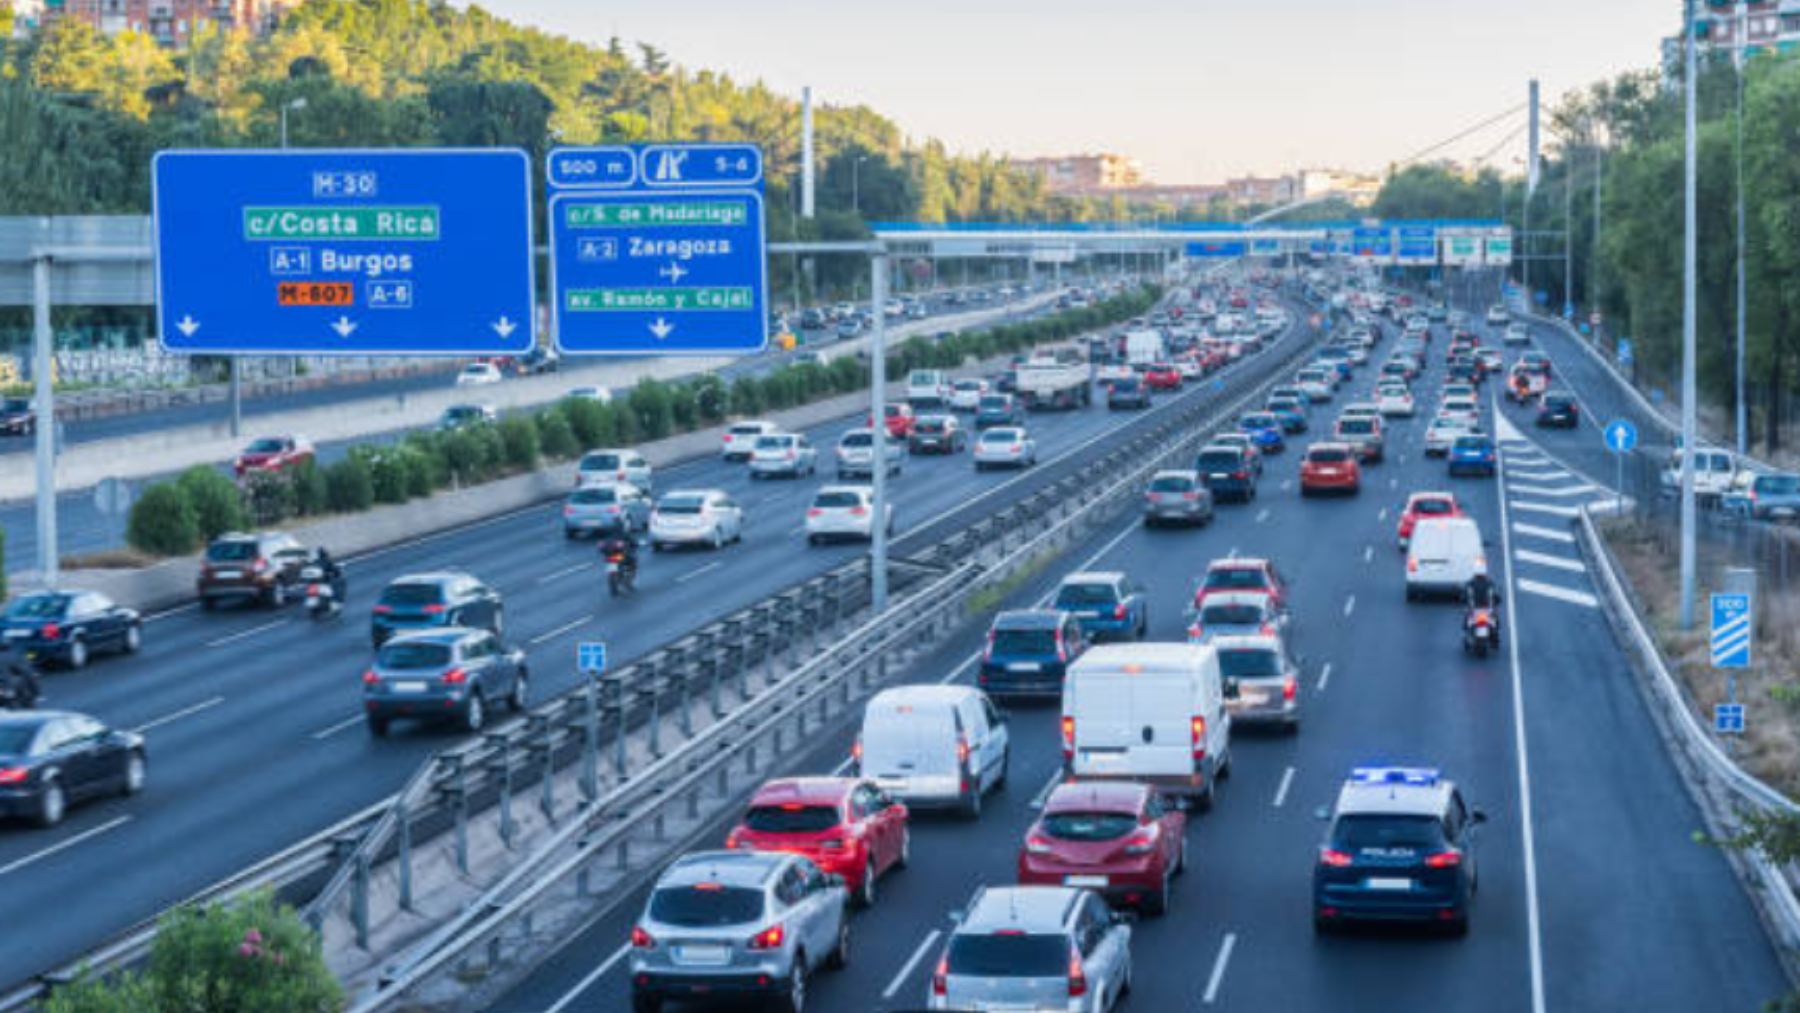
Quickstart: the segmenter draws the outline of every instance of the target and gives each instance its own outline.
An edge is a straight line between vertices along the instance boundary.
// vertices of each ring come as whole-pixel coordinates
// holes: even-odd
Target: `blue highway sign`
[[[158,328],[164,346],[177,352],[235,354],[454,355],[521,355],[534,345],[535,290],[529,158],[512,149],[167,150],[152,160]]]
[[[1630,421],[1623,419],[1615,419],[1604,428],[1603,433],[1606,444],[1613,452],[1623,454],[1632,451],[1638,442],[1638,431]]]
[[[1246,256],[1249,244],[1241,240],[1231,241],[1192,241],[1185,243],[1185,256],[1192,258],[1221,258]]]
[[[1397,231],[1397,260],[1402,263],[1419,264],[1434,263],[1438,260],[1437,233],[1435,226],[1398,226]]]
[[[606,669],[607,655],[605,642],[577,642],[577,670],[585,673],[603,673]]]
[[[1629,339],[1619,338],[1615,353],[1617,364],[1621,366],[1630,366],[1634,359],[1634,351],[1632,343]]]
[[[1751,661],[1752,621],[1750,595],[1746,593],[1721,593],[1711,595],[1711,663],[1714,668],[1749,668]]]
[[[1393,256],[1393,232],[1387,228],[1359,227],[1353,230],[1351,240],[1351,251],[1354,256],[1375,258],[1385,260]]]
[[[1746,730],[1745,704],[1737,703],[1721,703],[1714,706],[1714,731],[1719,734],[1743,734]]]

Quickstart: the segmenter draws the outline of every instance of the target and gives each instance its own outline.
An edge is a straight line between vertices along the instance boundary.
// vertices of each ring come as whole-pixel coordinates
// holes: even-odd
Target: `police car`
[[[1477,887],[1475,843],[1477,827],[1487,820],[1482,810],[1468,808],[1457,786],[1429,768],[1371,767],[1354,769],[1341,788],[1333,813],[1320,813],[1331,822],[1316,861],[1313,886],[1315,931],[1324,932],[1354,920],[1418,922],[1442,926],[1458,936],[1467,932],[1470,901]]]

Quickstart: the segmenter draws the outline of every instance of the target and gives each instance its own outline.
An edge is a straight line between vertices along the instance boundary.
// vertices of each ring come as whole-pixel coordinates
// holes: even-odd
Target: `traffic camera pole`
[[[887,256],[885,252],[873,252],[870,259],[873,327],[871,346],[871,423],[874,456],[871,470],[873,489],[873,516],[871,520],[871,606],[874,614],[884,613],[887,603],[887,470],[886,461],[887,427],[885,420],[886,348]]]

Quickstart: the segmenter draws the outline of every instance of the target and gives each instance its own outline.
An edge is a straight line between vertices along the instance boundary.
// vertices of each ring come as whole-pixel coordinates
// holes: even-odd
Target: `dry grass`
[[[1800,593],[1766,583],[1760,589],[1752,668],[1737,672],[1737,699],[1746,705],[1747,732],[1735,746],[1737,760],[1750,772],[1791,796],[1800,797],[1800,633],[1792,618],[1800,614]],[[1633,519],[1603,522],[1600,529],[1641,605],[1648,611],[1647,623],[1704,724],[1711,725],[1713,705],[1727,701],[1729,673],[1711,668],[1709,634],[1703,620],[1687,633],[1678,629],[1679,587],[1677,545],[1663,533]],[[1722,571],[1733,562],[1724,549],[1701,538],[1697,556],[1697,584],[1703,610],[1704,595],[1723,586]]]
[[[129,548],[120,548],[89,553],[64,556],[61,560],[61,567],[65,570],[106,570],[139,569],[159,562],[160,558]]]

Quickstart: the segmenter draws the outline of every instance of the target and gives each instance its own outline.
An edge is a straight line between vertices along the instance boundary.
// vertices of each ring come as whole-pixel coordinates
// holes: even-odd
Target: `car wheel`
[[[1002,763],[992,789],[997,792],[1005,790],[1007,782],[1010,759],[1010,746],[1003,752]]]
[[[866,909],[874,906],[877,897],[876,876],[876,869],[873,857],[866,861],[862,882],[855,898],[858,906]]]
[[[66,813],[66,797],[59,781],[55,779],[50,779],[45,782],[40,799],[36,821],[40,827],[49,828],[58,825]]]
[[[202,595],[200,599],[200,606],[203,611],[213,611],[217,605],[217,599],[209,596]]]
[[[716,551],[722,549],[725,542],[722,532],[719,528],[715,527],[711,535],[710,545],[712,549]]]
[[[1467,935],[1469,930],[1469,918],[1466,909],[1449,922],[1446,929],[1447,933],[1454,937],[1463,937]]]
[[[480,692],[475,692],[470,697],[461,722],[465,731],[472,733],[481,731],[486,723],[485,707]]]
[[[367,720],[367,727],[372,736],[379,738],[387,736],[390,725],[390,719],[386,717],[381,717],[370,715]]]
[[[121,795],[131,796],[141,792],[146,782],[147,769],[144,754],[138,750],[132,750],[127,756],[121,788]]]
[[[807,539],[809,545],[816,546],[821,543],[818,534],[808,534]]]
[[[84,638],[77,634],[71,641],[67,655],[67,666],[71,669],[80,669],[86,666],[89,656],[89,651]]]
[[[527,671],[521,668],[516,677],[508,697],[508,708],[515,713],[520,713],[527,709],[529,696],[529,679]]]
[[[1144,913],[1150,917],[1160,917],[1166,915],[1170,906],[1171,888],[1171,874],[1165,873],[1160,879],[1157,890],[1153,893],[1147,896],[1144,902]]]
[[[1174,875],[1179,876],[1185,873],[1187,865],[1188,849],[1187,841],[1184,834],[1179,844],[1177,857],[1173,872]]]
[[[640,994],[635,994],[632,998],[632,1005],[633,1013],[660,1013],[662,1006],[662,1000],[655,996]]]
[[[128,654],[136,654],[141,648],[141,626],[135,623],[127,628],[123,641],[123,651]]]
[[[776,1004],[776,1008],[783,1013],[803,1013],[806,999],[806,990],[804,966],[804,954],[797,950],[785,993]]]
[[[979,818],[982,808],[982,793],[978,784],[973,786],[968,796],[963,800],[961,808],[962,816],[973,821]]]

